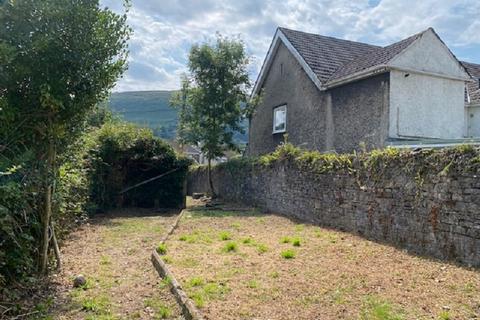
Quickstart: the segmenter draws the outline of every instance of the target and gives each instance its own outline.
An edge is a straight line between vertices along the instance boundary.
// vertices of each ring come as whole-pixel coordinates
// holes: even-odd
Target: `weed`
[[[257,247],[257,251],[260,253],[264,253],[268,251],[269,249],[267,245],[263,244],[258,244]]]
[[[449,320],[453,319],[449,312],[450,311],[442,311],[439,316],[439,319],[442,320]]]
[[[163,244],[158,245],[156,249],[156,252],[161,255],[165,255],[167,251],[167,249],[166,244],[165,244],[161,243]]]
[[[279,276],[279,272],[275,271],[274,271],[270,273],[269,276],[274,279],[278,278]]]
[[[110,257],[108,256],[101,256],[100,260],[99,264],[100,262],[100,265],[109,265],[111,264]]]
[[[303,224],[299,224],[295,226],[295,230],[298,232],[300,232],[304,231],[305,227],[305,225]]]
[[[281,252],[281,256],[286,259],[291,259],[295,258],[296,255],[295,251],[294,251],[290,249],[286,250],[285,250]]]
[[[289,237],[282,237],[280,241],[280,243],[287,244],[285,243],[289,243],[291,242],[291,238]]]
[[[180,241],[187,241],[188,237],[187,235],[181,235],[179,238]]]
[[[253,244],[253,239],[249,237],[245,238],[242,240],[243,245],[244,244]]]
[[[205,299],[201,292],[194,292],[190,297],[194,302],[196,306],[200,308],[204,307],[205,303]]]
[[[247,287],[251,289],[259,288],[258,287],[258,282],[256,280],[252,279],[253,280],[249,280],[247,283]]]
[[[380,300],[380,299],[373,297],[367,297],[363,306],[360,313],[360,320],[403,320],[404,318],[403,314],[400,311],[394,310],[394,308],[389,302]]]
[[[226,252],[236,252],[238,249],[238,247],[236,243],[234,242],[229,242],[224,246],[223,251]]]
[[[230,233],[231,232],[225,231],[220,232],[220,236],[219,234],[221,240],[224,241],[233,239],[232,238],[232,237]]]
[[[235,223],[232,223],[231,227],[237,230],[239,230],[241,226],[242,225],[238,222],[233,222]]]
[[[204,280],[202,278],[198,277],[193,277],[188,281],[188,285],[192,287],[203,286],[204,284]]]
[[[168,277],[163,278],[159,284],[158,287],[161,289],[163,289],[170,286],[172,282],[171,278],[167,276]]]
[[[144,299],[144,303],[145,307],[149,307],[154,310],[155,314],[155,319],[165,319],[170,317],[172,313],[169,307],[164,304],[160,301],[150,298],[145,300]]]
[[[295,237],[292,241],[292,245],[298,247],[302,246],[301,245],[301,239],[297,237],[296,239]]]
[[[94,312],[99,314],[104,313],[109,313],[109,309],[110,303],[107,297],[105,296],[101,296],[99,297],[95,297],[85,298],[82,302],[81,304],[83,309],[86,311]]]
[[[221,284],[213,283],[214,282],[206,284],[203,288],[203,292],[210,298],[217,298],[224,294],[228,292],[230,290],[225,285]]]
[[[162,259],[165,263],[169,264],[172,263],[173,259],[169,256],[163,256]]]

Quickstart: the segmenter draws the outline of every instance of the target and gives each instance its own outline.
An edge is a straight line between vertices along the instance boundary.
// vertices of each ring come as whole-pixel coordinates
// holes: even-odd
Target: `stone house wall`
[[[273,109],[281,105],[287,104],[287,127],[288,141],[296,145],[309,150],[347,152],[361,149],[361,144],[370,149],[383,147],[388,136],[389,80],[389,72],[354,82],[340,87],[325,91],[320,91],[311,80],[298,62],[283,44],[280,44],[270,68],[262,86],[263,95],[262,100],[250,122],[249,129],[249,143],[247,152],[250,157],[271,152],[284,140],[283,133],[273,134]]]

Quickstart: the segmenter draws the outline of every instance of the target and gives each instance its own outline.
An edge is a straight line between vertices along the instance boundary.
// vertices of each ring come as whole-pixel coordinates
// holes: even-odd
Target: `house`
[[[262,94],[261,102],[250,121],[248,155],[256,155],[271,152],[284,138],[287,132],[289,142],[302,147],[322,151],[348,152],[362,148],[380,148],[393,144],[412,144],[419,142],[461,141],[469,137],[480,137],[480,65],[459,61],[431,27],[426,30],[396,43],[384,47],[287,29],[278,27],[253,90],[253,94]]]
[[[195,163],[200,164],[207,164],[208,160],[207,156],[203,153],[199,147],[190,145],[187,145],[183,147],[183,151],[186,156],[191,159],[195,161]],[[216,164],[225,162],[228,160],[226,156],[221,156],[223,157],[215,157],[217,158],[211,160],[211,164]]]

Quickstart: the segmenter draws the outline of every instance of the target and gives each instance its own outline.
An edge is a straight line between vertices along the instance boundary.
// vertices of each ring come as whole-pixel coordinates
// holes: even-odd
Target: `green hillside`
[[[178,119],[177,115],[177,111],[169,106],[169,99],[174,91],[141,91],[135,92],[130,92],[112,93],[109,103],[110,107],[115,114],[118,114],[128,121],[136,123],[142,126],[149,127],[154,130],[155,135],[165,139],[174,139]]]
[[[174,138],[178,120],[177,111],[169,106],[169,101],[171,96],[174,91],[133,91],[131,92],[121,92],[112,94],[109,103],[110,108],[114,113],[119,115],[127,121],[137,123],[138,125],[151,128],[154,132],[156,136],[169,140]],[[235,140],[241,143],[246,143],[248,139],[247,134],[241,135],[236,133]],[[247,127],[246,122],[244,127]]]

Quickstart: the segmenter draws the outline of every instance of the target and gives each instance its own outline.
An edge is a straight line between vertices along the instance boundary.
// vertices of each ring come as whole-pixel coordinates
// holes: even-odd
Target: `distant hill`
[[[112,93],[109,103],[111,110],[116,114],[120,115],[127,121],[137,123],[138,125],[151,128],[156,136],[170,140],[174,138],[178,121],[177,111],[169,106],[169,100],[174,91],[133,91],[127,92]],[[247,134],[242,135],[236,134],[234,139],[240,143],[246,143],[248,139]]]
[[[174,91],[134,91],[128,92],[113,93],[108,104],[113,112],[120,115],[127,121],[136,123],[141,126],[148,127],[154,131],[155,135],[165,139],[174,139],[178,120],[177,111],[169,106],[169,101],[171,96]]]

